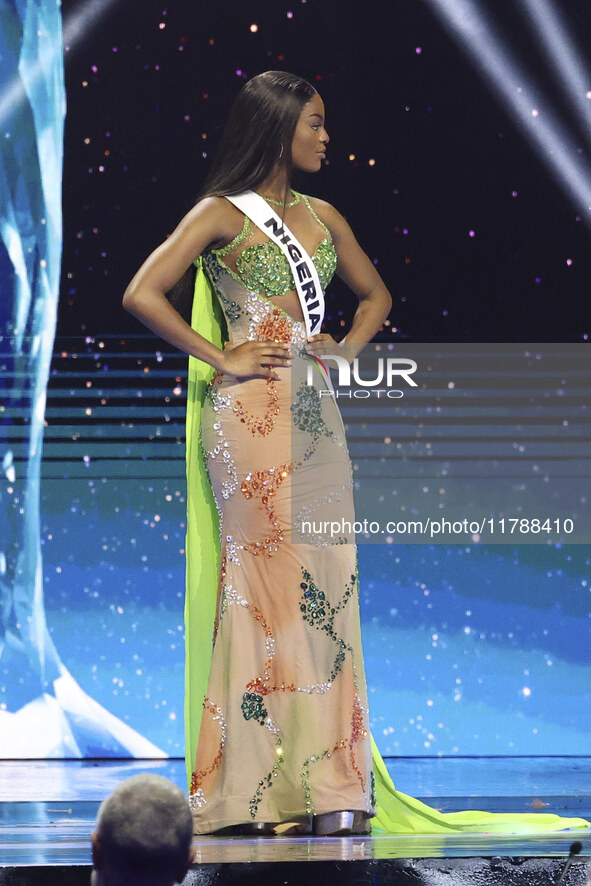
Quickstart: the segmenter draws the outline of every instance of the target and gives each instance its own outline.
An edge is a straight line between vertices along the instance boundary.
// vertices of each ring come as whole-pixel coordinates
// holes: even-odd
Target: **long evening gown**
[[[280,380],[257,378],[240,381],[190,358],[187,427],[188,513],[186,627],[186,722],[189,798],[197,833],[209,833],[244,822],[304,822],[308,816],[349,809],[373,818],[373,828],[397,833],[524,832],[588,826],[582,819],[562,819],[553,815],[496,815],[474,811],[444,815],[395,789],[370,735],[360,630],[355,539],[344,531],[335,535],[307,533],[305,520],[354,519],[350,463],[340,414],[320,372],[304,359],[305,326],[280,308],[282,294],[294,288],[289,266],[281,251],[245,217],[242,233],[229,244],[199,260],[192,326],[220,346],[225,332],[234,346],[250,339],[292,343],[292,367],[279,369]],[[336,254],[328,231],[303,195],[294,195],[299,212],[312,214],[318,227],[318,242],[313,257],[324,289],[336,268]]]

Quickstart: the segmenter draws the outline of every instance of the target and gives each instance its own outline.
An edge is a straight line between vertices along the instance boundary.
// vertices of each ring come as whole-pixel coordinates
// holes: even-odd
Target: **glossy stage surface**
[[[235,838],[195,837],[195,865],[187,877],[186,883],[233,882],[252,878],[258,882],[295,883],[305,876],[307,886],[338,874],[339,882],[372,883],[510,882],[549,883],[557,881],[572,842],[579,840],[584,846],[563,881],[568,886],[586,882],[591,842],[590,834],[572,831],[539,836],[391,836],[314,838],[310,837]],[[6,884],[61,883],[88,883],[90,859],[89,840],[99,804],[122,779],[145,770],[162,774],[184,787],[184,762],[180,760],[75,761],[0,761],[0,884]],[[535,810],[591,818],[591,757],[497,758],[395,758],[388,761],[390,771],[400,788],[445,811],[473,808],[511,812]],[[303,861],[315,863],[310,867],[297,864]]]

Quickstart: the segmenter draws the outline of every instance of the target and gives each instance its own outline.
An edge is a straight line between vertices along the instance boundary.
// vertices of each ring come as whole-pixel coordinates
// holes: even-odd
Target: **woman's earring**
[[[283,143],[281,143],[281,147],[280,152],[278,159],[281,159],[283,155]]]

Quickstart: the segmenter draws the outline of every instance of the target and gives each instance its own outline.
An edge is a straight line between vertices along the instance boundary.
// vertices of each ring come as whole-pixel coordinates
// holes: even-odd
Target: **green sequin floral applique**
[[[300,609],[303,619],[312,627],[325,632],[336,645],[338,649],[330,676],[328,681],[333,682],[341,670],[346,657],[346,652],[354,653],[353,647],[347,645],[334,629],[334,620],[337,613],[343,609],[354,594],[357,579],[356,575],[352,574],[350,583],[346,585],[343,595],[338,604],[332,606],[325,593],[316,586],[310,573],[302,566],[302,581],[299,586],[303,591],[300,604]]]
[[[234,323],[240,318],[243,312],[241,306],[234,300],[228,299],[223,293],[217,285],[222,273],[222,269],[218,263],[215,254],[211,253],[204,257],[204,264],[208,273],[217,297],[222,304],[223,311],[229,322]]]
[[[280,768],[284,761],[281,739],[279,737],[276,741],[276,751],[278,755],[277,760],[271,771],[264,776],[259,782],[254,795],[249,803],[249,812],[252,819],[256,817],[259,805],[263,798],[263,792],[273,786],[273,779],[279,775]]]
[[[294,425],[301,431],[311,434],[313,440],[303,456],[305,460],[309,459],[314,452],[318,439],[322,436],[334,438],[334,432],[327,426],[322,415],[322,402],[318,391],[315,387],[308,385],[302,381],[298,388],[295,402],[291,406]]]
[[[262,243],[248,247],[235,259],[236,268],[243,283],[249,290],[263,294],[269,298],[283,295],[293,288],[292,276],[285,257],[279,247],[272,241]]]
[[[325,291],[335,273],[337,264],[337,256],[331,239],[325,239],[319,243],[313,258],[314,264],[316,266],[323,291]]]
[[[252,719],[259,722],[263,727],[268,716],[268,711],[264,706],[263,697],[255,693],[245,693],[242,702],[241,707],[244,719],[248,720]]]
[[[314,808],[311,797],[311,788],[309,780],[310,776],[310,764],[323,760],[329,755],[329,750],[326,748],[323,752],[313,755],[304,761],[300,775],[301,782],[304,792],[306,811],[308,815],[314,814]]]

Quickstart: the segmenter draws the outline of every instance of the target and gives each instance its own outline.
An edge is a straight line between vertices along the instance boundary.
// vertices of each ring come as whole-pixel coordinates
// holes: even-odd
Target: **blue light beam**
[[[591,76],[577,47],[558,11],[549,0],[522,0],[521,8],[535,30],[538,38],[552,60],[553,69],[565,88],[565,93],[572,107],[577,114],[586,133],[591,139]]]
[[[505,106],[524,133],[539,150],[540,155],[588,223],[591,224],[591,168],[577,151],[577,141],[556,116],[536,89],[527,73],[511,55],[510,51],[483,12],[471,0],[425,0],[487,80],[490,86],[501,98]]]

